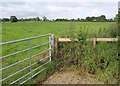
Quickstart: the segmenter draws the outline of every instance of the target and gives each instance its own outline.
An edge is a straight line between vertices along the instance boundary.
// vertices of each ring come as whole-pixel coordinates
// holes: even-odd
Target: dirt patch
[[[44,82],[42,83],[45,84],[105,84],[99,81],[96,81],[98,80],[94,77],[96,76],[91,76],[89,75],[86,77],[83,75],[78,74],[76,71],[59,71],[61,72],[56,72],[51,76]]]

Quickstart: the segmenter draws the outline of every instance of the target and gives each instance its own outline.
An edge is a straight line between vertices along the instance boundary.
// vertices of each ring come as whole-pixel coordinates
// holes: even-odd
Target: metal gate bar
[[[53,49],[54,43],[54,35],[52,34],[44,34],[46,35],[37,36],[29,38],[25,38],[23,39],[17,40],[6,42],[0,44],[0,46],[5,45],[3,46],[10,44],[16,43],[19,42],[28,41],[28,48],[25,49],[11,54],[6,55],[1,57],[0,59],[2,59],[6,58],[6,59],[11,56],[16,55],[20,53],[22,53],[28,51],[29,51],[29,57],[26,58],[10,65],[0,69],[0,71],[2,71],[12,67],[20,63],[28,60],[30,61],[29,66],[25,67],[18,71],[6,77],[1,80],[0,81],[0,82],[4,83],[2,82],[10,78],[23,71],[29,68],[30,68],[30,72],[29,72],[26,74],[20,77],[18,77],[18,79],[14,81],[13,81],[10,83],[7,84],[13,84],[24,78],[33,72],[37,70],[47,64],[51,61],[51,56],[53,52],[54,48]],[[48,36],[49,38],[49,42],[44,43],[36,46],[31,47],[31,40],[34,39],[46,37]],[[38,53],[34,55],[31,55],[32,50],[31,52],[31,50],[42,46],[46,45],[49,44],[49,49],[47,49]],[[49,55],[43,58],[36,62],[35,62],[32,64],[32,58],[47,52],[49,51]],[[49,61],[46,62],[38,67],[34,69],[32,69],[32,66],[33,66],[39,62],[43,61],[44,60],[46,59],[49,58]],[[19,84],[23,84],[37,75],[42,72],[45,68],[44,68],[42,69],[40,70],[42,71],[39,71],[24,81]]]

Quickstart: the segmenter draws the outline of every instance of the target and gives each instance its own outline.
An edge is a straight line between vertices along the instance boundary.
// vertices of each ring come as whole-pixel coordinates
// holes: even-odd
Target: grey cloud
[[[13,7],[13,5],[18,6],[27,4],[24,2],[2,2],[2,6],[7,6],[8,7],[12,5]]]
[[[116,13],[117,15],[117,3],[107,2],[103,3],[105,2],[15,2],[7,3],[9,2],[4,2],[3,5],[3,13],[1,14],[4,14],[3,17],[7,17],[11,15],[16,15],[16,16],[21,18],[22,17],[37,16],[44,17],[42,16],[47,16],[47,17],[52,19],[53,18],[63,17],[66,18],[76,18],[80,17],[85,18],[87,16],[94,16],[94,13],[97,12],[101,14],[103,14],[107,15],[107,17],[111,18],[115,16]],[[96,13],[95,15],[97,15]]]

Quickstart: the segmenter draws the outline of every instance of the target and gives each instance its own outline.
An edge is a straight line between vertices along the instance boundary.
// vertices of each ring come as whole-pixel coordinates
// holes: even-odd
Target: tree
[[[80,18],[78,18],[77,21],[80,21]]]
[[[3,18],[2,21],[5,22],[9,22],[11,20],[7,18]]]
[[[16,16],[10,16],[10,21],[13,22],[17,22],[18,20]]]
[[[96,17],[92,16],[91,19],[93,21],[97,21]]]
[[[106,16],[105,15],[101,15],[101,17],[100,15],[101,21],[105,21],[106,20]]]
[[[90,17],[86,17],[86,19],[84,20],[89,21],[106,21],[107,20],[105,15],[100,15],[102,16],[94,17],[95,16]],[[110,21],[111,21],[111,20],[110,19]]]
[[[47,21],[47,17],[44,16],[43,19],[43,21]]]
[[[106,16],[105,15],[101,15],[102,20],[103,19],[106,19]]]
[[[85,21],[85,19],[81,18],[81,21]]]
[[[36,21],[40,21],[39,17],[36,17]]]
[[[96,17],[96,20],[100,22],[101,20],[102,22],[101,18],[102,17]]]
[[[90,17],[86,17],[86,21],[92,21],[92,18]]]

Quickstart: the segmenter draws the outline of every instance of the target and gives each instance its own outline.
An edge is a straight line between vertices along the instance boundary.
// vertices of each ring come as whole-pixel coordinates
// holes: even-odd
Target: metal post
[[[0,69],[2,69],[2,58],[1,59],[2,55],[1,53],[0,60]],[[0,72],[0,81],[2,81],[2,70]],[[2,46],[0,46],[0,50],[2,50]],[[0,82],[0,86],[2,86],[2,82]]]
[[[49,46],[50,50],[49,54],[50,56],[50,60],[51,62],[51,58],[55,57],[54,56],[54,35],[52,33],[49,37],[50,45]]]
[[[50,44],[49,45],[49,50],[50,48],[49,54],[50,58],[49,56],[49,61],[51,61],[51,35],[50,33],[49,40]]]
[[[31,76],[32,76],[31,72],[32,74],[32,66],[31,68],[32,64],[32,62],[31,55],[32,57],[31,52],[31,40],[28,40],[29,53],[29,58],[30,64],[29,62],[30,68],[30,69],[31,74],[30,72]]]
[[[51,34],[51,57],[54,58],[54,36],[55,35]]]

